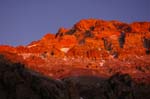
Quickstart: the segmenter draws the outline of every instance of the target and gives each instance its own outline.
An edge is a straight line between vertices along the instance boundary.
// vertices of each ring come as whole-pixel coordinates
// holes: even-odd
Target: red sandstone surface
[[[73,76],[84,75],[92,75],[108,77],[116,73],[117,72],[130,74],[135,81],[139,82],[143,82],[150,83],[150,22],[135,22],[129,24],[117,21],[109,21],[94,19],[83,19],[75,24],[71,29],[60,28],[56,34],[47,33],[46,35],[39,40],[32,42],[26,46],[19,46],[15,47],[4,45],[0,45],[0,53],[5,55],[9,59],[12,61],[17,61],[25,64],[27,67],[37,71],[48,76],[56,78],[60,78],[73,75]]]

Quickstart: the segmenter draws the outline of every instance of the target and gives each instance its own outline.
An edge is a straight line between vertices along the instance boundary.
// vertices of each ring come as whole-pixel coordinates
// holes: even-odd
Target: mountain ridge
[[[134,22],[129,24],[117,21],[108,21],[96,19],[84,19],[77,22],[71,29],[60,28],[56,34],[47,33],[47,34],[43,36],[40,40],[34,41],[29,44],[25,46],[19,46],[15,47],[9,46],[0,46],[0,53],[5,55],[13,61],[20,61],[25,64],[29,68],[31,68],[48,76],[54,77],[55,78],[59,78],[71,75],[97,75],[110,76],[116,73],[116,72],[127,73],[129,74],[138,81],[140,79],[146,79],[142,80],[150,83],[150,79],[148,79],[150,72],[150,62],[148,61],[150,58],[150,22]]]

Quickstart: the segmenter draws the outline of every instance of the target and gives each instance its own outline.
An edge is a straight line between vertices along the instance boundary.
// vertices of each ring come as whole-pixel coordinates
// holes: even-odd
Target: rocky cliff
[[[37,71],[41,73],[50,77],[59,78],[67,77],[71,75],[75,76],[82,75],[91,75],[98,76],[109,77],[117,72],[123,73],[127,73],[131,75],[135,81],[138,81],[150,83],[150,51],[150,22],[141,22],[125,23],[113,20],[112,21],[108,21],[96,19],[83,19],[76,23],[71,29],[60,28],[56,34],[48,33],[39,40],[32,42],[26,46],[19,46],[15,47],[4,45],[0,47],[0,53],[6,56],[12,61],[18,61],[22,63],[27,67]]]

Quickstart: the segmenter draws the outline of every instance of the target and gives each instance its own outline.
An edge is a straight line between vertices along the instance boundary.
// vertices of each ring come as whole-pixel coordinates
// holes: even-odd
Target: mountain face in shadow
[[[19,63],[15,63],[10,61],[6,59],[1,54],[0,59],[0,95],[1,99],[149,99],[150,97],[149,93],[150,91],[150,85],[148,84],[138,84],[133,81],[131,77],[127,74],[122,74],[118,73],[114,75],[109,78],[98,77],[94,76],[76,76],[68,77],[60,79],[56,79],[50,78],[34,71],[26,68],[23,64]]]

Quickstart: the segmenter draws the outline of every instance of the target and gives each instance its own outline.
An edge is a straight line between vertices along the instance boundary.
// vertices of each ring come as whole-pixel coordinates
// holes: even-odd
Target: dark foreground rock
[[[25,68],[22,64],[16,63],[12,63],[6,60],[1,56],[0,63],[0,99],[68,99],[67,90],[66,92],[65,84],[63,84],[63,82],[46,77],[43,76],[37,73]]]
[[[134,82],[128,74],[122,74],[118,73],[114,75],[107,79],[105,78],[95,77],[89,76],[71,77],[62,79],[67,85],[67,87],[70,97],[75,96],[73,97],[77,96],[75,97],[77,98],[71,98],[69,99],[150,99],[150,85],[148,84],[143,84],[145,83],[138,84]],[[79,98],[78,98],[77,97],[81,97]]]
[[[43,76],[40,74],[36,72],[30,70],[26,68],[22,64],[18,63],[13,63],[7,60],[2,56],[0,56],[0,99],[150,99],[150,85],[142,83],[143,84],[138,84],[133,82],[131,78],[128,74],[122,74],[118,73],[107,79],[98,77],[88,76],[73,77],[69,77],[59,80],[54,79]]]

